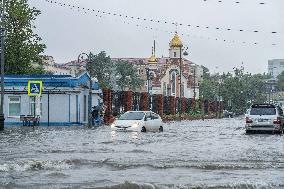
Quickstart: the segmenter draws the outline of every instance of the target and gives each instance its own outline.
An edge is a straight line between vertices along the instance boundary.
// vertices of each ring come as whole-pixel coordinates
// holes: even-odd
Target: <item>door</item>
[[[147,112],[146,115],[146,119],[145,124],[146,130],[152,130],[153,128],[153,121],[152,116],[150,112]]]
[[[161,121],[159,116],[157,115],[159,114],[153,113],[152,113],[153,127],[154,130],[158,130],[161,125]]]

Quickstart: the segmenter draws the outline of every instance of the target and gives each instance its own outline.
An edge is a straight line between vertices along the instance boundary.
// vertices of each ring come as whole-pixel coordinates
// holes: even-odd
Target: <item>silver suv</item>
[[[283,128],[284,120],[283,111],[281,107],[271,104],[253,104],[249,110],[246,115],[246,123],[245,127],[246,129],[246,133],[249,133],[253,131],[270,131],[273,133],[283,133]]]

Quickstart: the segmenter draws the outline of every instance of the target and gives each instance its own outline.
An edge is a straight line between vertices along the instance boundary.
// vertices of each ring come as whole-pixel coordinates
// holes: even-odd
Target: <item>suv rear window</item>
[[[275,108],[267,107],[260,107],[258,108],[251,108],[250,113],[250,115],[274,115],[276,114],[276,110]]]

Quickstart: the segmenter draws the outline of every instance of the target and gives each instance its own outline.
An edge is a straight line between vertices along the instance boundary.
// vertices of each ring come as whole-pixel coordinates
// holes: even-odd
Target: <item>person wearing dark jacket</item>
[[[98,126],[97,122],[99,115],[99,111],[97,107],[95,106],[93,107],[91,108],[93,108],[92,113],[92,118],[93,124],[94,126]]]

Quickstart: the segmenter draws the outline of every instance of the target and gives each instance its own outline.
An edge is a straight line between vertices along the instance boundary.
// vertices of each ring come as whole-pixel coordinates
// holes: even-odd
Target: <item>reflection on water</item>
[[[111,131],[111,140],[116,140],[118,136],[118,135],[122,135],[129,138],[130,139],[138,139],[139,132],[136,132],[132,131],[134,132],[130,131],[132,132],[128,131]]]
[[[111,131],[110,127],[102,127],[95,129],[90,129],[79,127],[53,127],[45,128],[41,127],[31,128],[9,128],[0,134],[0,188],[49,188],[97,188],[109,186],[109,188],[284,188],[284,141],[283,136],[262,134],[246,135],[244,130],[243,119],[225,119],[222,120],[188,121],[165,124],[163,133],[118,132]]]
[[[111,140],[115,140],[116,138],[116,131],[111,131]]]
[[[132,132],[131,134],[131,138],[134,139],[138,139],[138,132]]]

